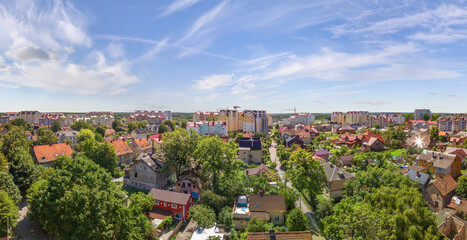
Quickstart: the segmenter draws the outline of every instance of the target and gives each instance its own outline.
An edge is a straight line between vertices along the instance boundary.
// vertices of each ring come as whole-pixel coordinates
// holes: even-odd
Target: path
[[[15,234],[19,240],[47,240],[49,239],[45,233],[33,222],[30,219],[28,215],[27,217],[28,207],[27,202],[23,200],[19,205],[20,211],[19,210],[20,217],[19,217],[17,226],[13,230]]]
[[[313,217],[313,212],[312,210],[304,200],[303,201],[300,195],[299,198],[295,203],[296,207],[301,209],[307,217],[309,222],[309,226],[310,232],[311,230],[314,235],[319,235],[319,230],[320,232],[318,225]],[[287,184],[285,185],[290,188],[293,188],[291,183],[290,181],[286,181],[286,176],[285,171],[281,168],[281,164],[277,156],[276,151],[276,145],[277,145],[274,141],[269,149],[271,160],[272,162],[276,162],[277,166],[276,167],[276,171],[283,182]]]
[[[176,236],[175,240],[190,240],[196,228],[197,224],[191,217],[189,221],[190,222],[184,224],[180,229]]]

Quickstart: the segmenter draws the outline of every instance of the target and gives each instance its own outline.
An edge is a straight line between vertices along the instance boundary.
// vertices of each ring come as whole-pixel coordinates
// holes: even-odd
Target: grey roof
[[[318,156],[326,155],[330,154],[330,152],[326,150],[318,150],[313,153]]]
[[[263,169],[269,173],[270,173],[270,171],[268,167],[263,163],[258,166],[254,168],[245,169],[244,172],[245,170],[245,175],[254,175],[258,174],[259,171],[263,170]]]
[[[433,162],[440,160],[446,159],[454,161],[456,157],[456,155],[452,154],[443,153],[435,151],[428,150],[424,150],[420,155],[418,160],[422,160],[426,161]]]
[[[324,163],[323,166],[327,179],[329,182],[334,181],[346,179],[356,178],[353,175],[345,171],[331,163],[327,162],[328,163]]]
[[[240,138],[239,143],[239,147],[242,148],[250,148],[250,150],[261,150],[262,148],[261,142],[260,138]]]
[[[439,168],[446,169],[450,167],[454,160],[448,159],[440,159],[442,160],[435,161],[433,164],[434,167]]]
[[[74,130],[69,130],[67,131],[58,131],[56,134],[56,136],[61,137],[59,136],[70,137],[76,137],[78,135],[78,131]]]
[[[429,182],[431,178],[429,174],[428,174],[410,169],[409,170],[406,175],[413,181],[415,181],[419,183],[423,186],[427,185]]]
[[[142,153],[137,157],[136,161],[140,160],[142,161],[152,169],[155,171],[161,171],[161,168],[162,170],[164,164],[162,162],[158,161],[154,153],[152,156],[148,156],[147,154],[143,153]]]

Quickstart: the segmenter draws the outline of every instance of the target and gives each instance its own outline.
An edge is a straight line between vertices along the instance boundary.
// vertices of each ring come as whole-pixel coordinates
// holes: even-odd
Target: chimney
[[[417,178],[418,177],[420,177],[420,174],[418,170],[416,173]]]

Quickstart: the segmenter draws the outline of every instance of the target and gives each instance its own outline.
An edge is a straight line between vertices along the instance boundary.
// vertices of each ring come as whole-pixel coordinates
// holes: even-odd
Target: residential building
[[[455,178],[461,175],[461,159],[457,156],[455,154],[451,154],[443,153],[435,151],[428,150],[424,150],[417,159],[419,165],[423,167],[429,168],[435,174],[435,178],[437,179],[441,178],[446,175],[449,175]]]
[[[276,231],[272,229],[268,231],[270,232],[257,232],[247,233],[247,240],[312,240],[312,235],[311,231],[300,231],[276,232]]]
[[[403,114],[385,114],[387,118],[391,119],[390,120],[390,123],[395,125],[399,125],[404,123],[405,121],[405,115]]]
[[[238,159],[240,159],[246,163],[251,163],[258,164],[262,163],[262,144],[260,138],[240,138],[239,142],[238,155]]]
[[[110,129],[106,129],[104,134],[104,138],[106,136],[111,136],[116,134],[115,130],[112,128],[108,128]]]
[[[223,109],[218,112],[218,121],[223,121],[227,122],[228,130],[228,132],[243,131],[243,113],[242,113],[235,109]]]
[[[295,129],[293,134],[301,138],[305,145],[306,145],[310,144],[313,139],[318,136],[319,136],[319,132],[316,129],[312,128],[298,127],[300,128]]]
[[[255,217],[261,220],[271,222],[276,225],[284,225],[285,221],[286,208],[284,195],[268,195],[261,193],[257,195],[241,196],[237,198],[233,208],[233,212],[232,216],[234,228],[242,230],[246,228],[248,222],[251,218]]]
[[[268,121],[268,128],[272,129],[274,126],[273,127],[274,122],[273,124],[273,119],[272,115],[267,115]]]
[[[59,131],[55,133],[56,137],[58,137],[59,141],[59,143],[63,143],[68,142],[73,146],[75,146],[77,142],[77,139],[78,131],[74,130],[67,130],[65,131]]]
[[[94,126],[103,125],[112,125],[112,124],[114,120],[114,113],[112,112],[99,111],[95,111],[93,112],[88,112],[83,116],[82,117],[84,120]]]
[[[344,144],[349,148],[351,148],[355,146],[357,147],[361,146],[363,139],[363,135],[347,134],[342,134],[344,135],[340,135],[339,140],[343,141],[339,144]]]
[[[304,141],[298,136],[290,136],[285,139],[285,145],[287,148],[290,147],[295,144],[300,146],[302,148],[306,147],[305,146]]]
[[[60,116],[58,120],[62,127],[67,127],[72,126],[75,122],[76,124],[77,118],[77,117],[70,115],[63,115],[61,116]]]
[[[445,240],[446,239],[459,240],[463,240],[467,239],[467,230],[466,221],[460,217],[454,214],[448,217],[439,225],[438,226],[439,231],[443,234]]]
[[[353,161],[354,155],[344,155],[339,158],[339,162],[342,167],[352,167],[350,166],[354,165],[354,159]]]
[[[424,120],[423,117],[426,114],[428,114],[431,119],[431,114],[432,114],[430,110],[431,109],[415,109],[414,114],[414,120]]]
[[[461,165],[462,169],[465,169],[465,163],[467,155],[467,149],[461,148],[450,147],[446,147],[444,153],[449,154],[453,154],[460,158],[461,160]]]
[[[33,146],[32,154],[36,162],[47,167],[53,167],[53,162],[60,156],[66,156],[71,157],[73,152],[73,151],[69,144],[67,143],[60,143],[56,144]]]
[[[380,115],[370,115],[366,116],[365,122],[364,124],[368,127],[374,127],[375,124],[377,124],[381,127],[379,128],[384,128],[388,126],[389,124],[393,124],[393,122],[388,116],[383,114],[378,114]]]
[[[0,116],[0,124],[5,124],[9,122],[10,121],[10,117],[8,116]]]
[[[279,133],[280,135],[283,139],[288,138],[292,136],[293,136],[293,130],[290,126],[286,126],[284,127],[280,127],[279,129]]]
[[[155,149],[159,147],[162,143],[162,134],[153,134],[155,135],[151,135],[150,138],[153,145],[154,150]]]
[[[345,125],[338,129],[337,132],[339,134],[354,134],[356,133],[356,129],[350,126],[350,124],[345,124]]]
[[[384,140],[381,134],[375,134],[367,133],[363,135],[362,144],[362,151],[376,151],[376,152],[380,151],[384,151]]]
[[[310,125],[314,123],[314,115],[311,113],[295,113],[294,116],[291,116],[290,119],[291,124],[294,125],[300,124],[305,125]]]
[[[438,210],[444,209],[450,202],[455,193],[455,190],[458,184],[451,175],[446,175],[429,184],[425,189],[425,196],[430,206]]]
[[[141,154],[130,166],[125,169],[124,184],[131,187],[143,190],[149,190],[155,188],[161,189],[170,184],[174,182],[175,174],[173,168],[171,167],[164,168],[165,163],[158,159],[158,156],[154,154],[150,156],[146,154]]]
[[[323,162],[325,162],[329,161],[330,153],[329,151],[325,150],[316,150],[313,155],[313,158],[317,159]]]
[[[5,116],[9,117],[10,120],[14,120],[15,119],[20,118],[33,125],[38,125],[39,123],[39,119],[40,119],[42,115],[40,112],[33,110],[35,111],[29,111],[13,112],[9,112],[5,113]]]
[[[200,135],[219,136],[228,136],[228,126],[227,122],[217,121],[199,121],[195,122],[188,122],[187,125],[186,129],[188,130],[192,129]]]
[[[416,131],[420,131],[420,129],[428,129],[428,130],[433,126],[437,126],[437,121],[433,121],[415,120],[411,120],[407,121],[407,129],[413,130]]]
[[[134,129],[131,133],[131,134],[135,139],[139,139],[146,138],[148,134],[148,132],[149,130],[145,128],[137,128],[139,129]]]
[[[323,166],[327,180],[325,186],[323,190],[323,194],[326,198],[330,199],[334,199],[339,198],[343,196],[343,191],[345,188],[345,183],[348,181],[353,181],[356,177],[331,163],[328,162],[323,164]]]
[[[216,112],[195,112],[193,115],[193,122],[204,121],[216,121],[218,118],[218,113]]]
[[[405,175],[409,177],[412,181],[417,182],[419,183],[422,189],[423,189],[430,183],[431,179],[430,175],[428,174],[423,172],[410,169],[408,169],[408,171]]]
[[[453,131],[457,132],[467,130],[467,116],[462,116],[464,117],[442,117],[438,118],[437,123],[438,121],[438,127],[439,131],[451,132]]]
[[[138,156],[142,153],[148,154],[150,153],[152,149],[152,145],[145,139],[147,138],[141,138],[137,139],[134,139],[130,144],[130,148],[132,149],[134,156]]]
[[[260,164],[260,165],[254,168],[245,169],[244,172],[245,175],[256,175],[262,177],[260,176],[270,177],[271,173],[268,167],[263,163]]]
[[[126,118],[128,122],[137,121],[142,121],[146,120],[151,125],[159,125],[166,120],[172,120],[172,112],[170,111],[149,110],[148,110],[135,110],[134,114],[126,116]]]
[[[118,160],[118,164],[122,164],[129,165],[132,163],[133,157],[133,151],[130,147],[125,141],[121,140],[113,140],[115,141],[110,141],[110,144],[113,145],[114,148],[117,155]]]
[[[189,212],[194,203],[193,197],[189,194],[175,192],[152,188],[148,195],[154,196],[154,208],[166,210],[170,211],[170,213],[174,219],[184,221],[188,218]]]
[[[58,121],[63,114],[64,113],[42,113],[41,117],[39,119],[39,125],[42,126],[47,126],[49,127],[53,125],[54,121]]]
[[[195,199],[199,199],[202,188],[202,183],[200,179],[196,177],[184,176],[174,183],[171,189],[175,192],[183,193],[185,194],[189,194]]]
[[[164,111],[158,110],[135,110],[134,113],[137,114],[143,114],[151,116],[159,116],[159,117],[164,119],[165,120],[172,120],[172,112],[169,110]]]

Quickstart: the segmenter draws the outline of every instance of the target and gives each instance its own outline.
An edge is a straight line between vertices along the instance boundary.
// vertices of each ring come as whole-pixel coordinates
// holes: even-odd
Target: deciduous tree
[[[0,189],[0,237],[5,237],[7,234],[7,217],[8,219],[9,227],[15,227],[17,223],[18,216],[19,216],[18,212],[18,208],[14,200],[2,189]]]
[[[287,216],[286,224],[288,232],[289,231],[304,231],[307,229],[308,225],[308,220],[307,218],[300,209],[296,208],[295,207]]]
[[[53,144],[57,143],[59,139],[56,137],[53,131],[45,127],[42,127],[38,129],[37,134],[37,144],[40,145],[46,145]]]
[[[13,178],[13,176],[7,172],[4,172],[0,171],[0,189],[1,189],[7,193],[17,205],[21,201],[21,197],[20,192],[18,188],[14,183]]]
[[[193,153],[196,149],[198,142],[198,137],[197,133],[193,133],[189,134],[187,130],[183,129],[177,129],[176,131],[170,132],[163,135],[162,140],[161,148],[165,155],[168,164],[172,165],[175,169],[176,174],[178,178],[184,169],[190,167]]]
[[[458,185],[456,189],[456,193],[460,196],[464,198],[466,198],[467,196],[467,177],[466,175],[462,175],[458,180]]]
[[[53,123],[52,127],[52,131],[55,132],[61,131],[62,130],[62,126],[60,122],[57,120],[56,119]]]
[[[205,228],[209,228],[213,226],[215,224],[216,220],[216,216],[215,212],[211,209],[207,207],[200,205],[196,205],[192,207],[191,208],[189,212],[190,217],[191,217],[197,222],[200,227]]]

